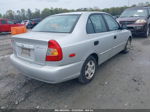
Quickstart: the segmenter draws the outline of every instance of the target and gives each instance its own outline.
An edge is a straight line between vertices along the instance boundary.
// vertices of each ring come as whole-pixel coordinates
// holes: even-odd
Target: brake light
[[[59,43],[54,40],[50,40],[48,43],[48,47],[46,57],[46,61],[61,61],[63,57],[62,49],[61,48],[59,44],[57,44]]]

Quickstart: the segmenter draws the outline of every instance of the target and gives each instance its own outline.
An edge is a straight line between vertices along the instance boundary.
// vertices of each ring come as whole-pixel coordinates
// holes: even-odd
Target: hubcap
[[[91,79],[94,75],[95,74],[95,70],[96,66],[94,61],[92,60],[88,62],[85,68],[85,76],[87,79]]]

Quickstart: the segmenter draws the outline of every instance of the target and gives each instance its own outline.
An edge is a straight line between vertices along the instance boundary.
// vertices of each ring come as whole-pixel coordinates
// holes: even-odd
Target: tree
[[[0,18],[2,18],[2,14],[0,12]]]
[[[21,11],[19,10],[18,9],[15,17],[17,21],[18,20],[21,21],[22,19]]]
[[[11,10],[8,10],[4,16],[4,18],[13,19],[15,19],[15,12]]]
[[[28,19],[32,19],[33,18],[33,14],[31,10],[29,8],[27,11],[27,17]]]
[[[41,13],[41,17],[44,18],[52,14],[51,13],[51,12],[49,8],[45,8]]]
[[[36,9],[34,13],[32,14],[33,18],[40,18],[41,17],[41,13],[39,9]]]
[[[21,14],[22,20],[26,20],[27,18],[25,9],[21,9]]]
[[[15,12],[11,10],[8,10],[4,15],[0,14],[0,17],[4,17],[5,18],[19,20],[19,21],[27,19],[42,18],[44,18],[51,15],[65,12],[69,12],[82,11],[101,11],[109,13],[115,16],[116,15],[120,15],[126,8],[130,8],[126,6],[122,6],[124,7],[114,7],[110,8],[100,9],[98,7],[88,8],[84,8],[76,9],[76,10],[74,9],[70,10],[72,9],[68,10],[70,9],[56,8],[50,7],[52,8],[46,8],[42,10],[36,9],[35,11],[31,11],[31,9],[27,9],[27,10],[24,9],[18,10]],[[140,6],[147,5],[147,6],[149,5],[150,7],[150,2],[146,2],[144,3],[140,3],[137,5],[133,5],[130,7]]]

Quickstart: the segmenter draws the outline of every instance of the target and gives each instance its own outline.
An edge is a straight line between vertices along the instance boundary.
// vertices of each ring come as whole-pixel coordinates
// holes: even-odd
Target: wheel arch
[[[91,56],[96,60],[98,66],[99,61],[99,58],[97,53],[91,53],[86,59]]]

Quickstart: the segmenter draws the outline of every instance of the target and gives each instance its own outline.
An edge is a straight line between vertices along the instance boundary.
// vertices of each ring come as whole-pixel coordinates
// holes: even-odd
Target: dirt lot
[[[146,39],[147,38],[134,38],[133,43],[133,47],[130,53],[126,54],[119,54],[108,61],[99,67],[97,74],[94,80],[90,84],[86,85],[80,85],[74,80],[67,82],[55,85],[45,83],[30,79],[24,76],[11,65],[10,61],[9,56],[12,52],[10,41],[10,35],[1,35],[0,38],[0,108],[17,108],[21,109],[40,108],[44,109],[59,108],[63,109],[70,108],[98,108],[105,109],[103,108],[124,109],[128,108],[131,109],[137,109],[142,108],[146,109],[150,108],[150,38]]]

